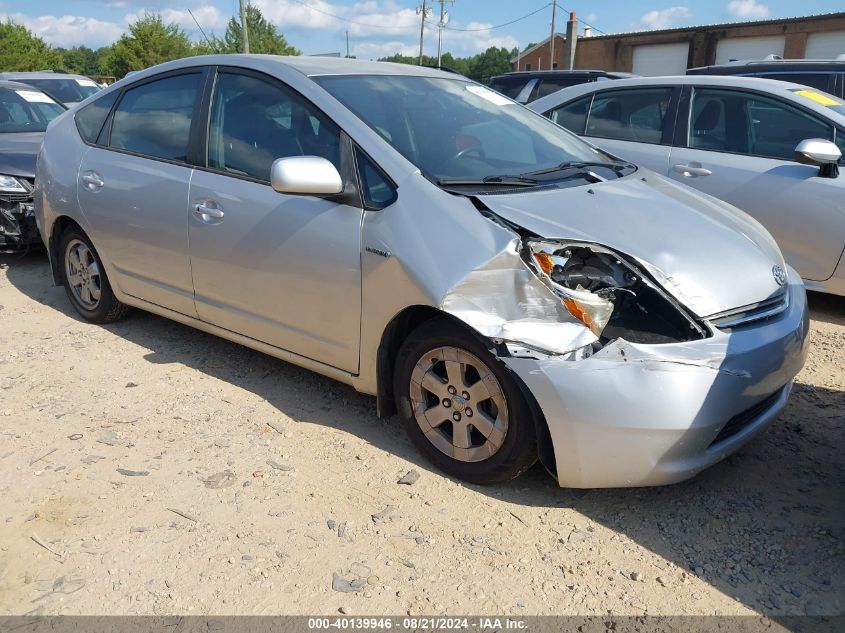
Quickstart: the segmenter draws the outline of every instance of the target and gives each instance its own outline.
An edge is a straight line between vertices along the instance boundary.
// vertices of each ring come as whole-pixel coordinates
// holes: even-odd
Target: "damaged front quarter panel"
[[[589,347],[598,340],[598,336],[571,314],[559,298],[526,264],[520,255],[521,239],[515,238],[499,253],[483,265],[472,271],[443,297],[440,308],[466,323],[488,338],[506,343],[516,343],[551,354],[564,354]]]

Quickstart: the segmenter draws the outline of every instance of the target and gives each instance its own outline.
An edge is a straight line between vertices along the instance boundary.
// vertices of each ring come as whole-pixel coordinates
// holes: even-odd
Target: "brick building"
[[[829,59],[845,54],[845,12],[783,19],[689,27],[664,30],[590,36],[588,31],[577,38],[574,68],[580,69],[595,69],[631,72],[642,75],[660,75],[683,74],[687,68],[723,63],[733,59],[761,59],[772,53],[786,58]],[[549,70],[549,37],[512,60],[514,70]],[[554,50],[556,68],[564,68],[565,34],[556,33]]]

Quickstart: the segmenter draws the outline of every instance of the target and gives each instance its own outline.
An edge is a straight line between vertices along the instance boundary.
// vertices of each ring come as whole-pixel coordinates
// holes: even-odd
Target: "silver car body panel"
[[[672,449],[684,445],[683,430],[712,435],[741,410],[775,394],[780,398],[766,420],[784,403],[789,384],[804,361],[807,322],[803,286],[793,275],[789,308],[772,320],[725,332],[711,327],[711,337],[678,345],[635,345],[619,339],[589,357],[596,335],[565,311],[517,253],[521,238],[513,225],[551,239],[597,241],[640,263],[675,298],[700,317],[756,303],[778,292],[771,269],[784,261],[766,231],[756,222],[715,199],[701,196],[645,170],[616,181],[557,190],[482,196],[476,201],[438,189],[388,143],[305,75],[310,74],[405,74],[459,78],[430,69],[348,60],[238,56],[193,57],[134,74],[106,92],[169,69],[212,64],[245,66],[278,77],[322,108],[395,182],[399,199],[381,211],[368,211],[272,192],[270,186],[188,168],[190,195],[180,188],[174,195],[174,212],[190,241],[194,310],[165,303],[152,282],[131,295],[125,286],[137,279],[119,272],[116,265],[127,256],[114,249],[139,248],[132,240],[142,240],[131,212],[122,228],[80,209],[77,183],[88,147],[80,140],[71,115],[63,114],[51,125],[39,158],[37,212],[43,237],[51,239],[56,219],[67,216],[80,224],[98,248],[118,299],[341,380],[370,395],[379,391],[378,351],[389,325],[408,308],[424,307],[459,319],[480,336],[532,393],[546,419],[554,447],[561,486],[617,486],[667,483],[687,477],[732,451],[752,435],[747,429],[714,452],[694,442],[695,454]],[[234,225],[224,233],[193,218],[191,205],[213,195]],[[606,456],[625,442],[628,449],[609,466]],[[572,463],[571,438],[577,439],[577,463]],[[694,243],[719,244],[719,253]],[[664,468],[669,455],[683,455]],[[151,172],[162,162],[149,159]],[[171,202],[159,201],[158,214]],[[280,313],[293,303],[297,312]]]
[[[845,252],[845,173],[837,178],[818,178],[818,168],[792,161],[682,147],[585,136],[586,140],[605,150],[727,202],[749,214],[762,223],[775,238],[787,261],[802,274],[811,289],[844,294],[845,279],[837,267]],[[768,79],[733,76],[690,75],[686,76],[624,79],[615,81],[612,86],[591,84],[565,88],[526,106],[543,114],[586,95],[624,88],[693,86],[754,91],[792,104],[812,113],[845,133],[845,116],[822,104],[794,92],[802,90],[819,91],[796,84]],[[672,168],[676,165],[694,165],[712,172],[705,176],[679,172]]]

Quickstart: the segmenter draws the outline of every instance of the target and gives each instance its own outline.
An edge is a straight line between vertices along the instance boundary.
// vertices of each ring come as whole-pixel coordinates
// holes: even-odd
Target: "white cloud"
[[[655,10],[648,12],[641,16],[640,22],[651,29],[657,30],[671,28],[675,25],[676,21],[687,18],[691,16],[691,12],[689,8],[684,6],[676,6],[660,10]]]
[[[742,18],[764,18],[769,16],[770,12],[768,6],[764,4],[756,2],[756,0],[733,0],[728,3],[728,11],[733,15]]]
[[[203,5],[191,9],[193,19],[187,9],[180,9],[164,8],[157,11],[165,23],[175,23],[185,30],[192,32],[196,31],[197,22],[205,30],[220,28],[224,28],[230,16],[224,14],[213,5]],[[128,14],[124,18],[127,25],[143,17],[145,13],[144,9]]]
[[[593,23],[597,21],[598,20],[598,16],[594,11],[586,16],[586,22]]]
[[[22,24],[50,44],[63,47],[69,47],[83,44],[92,48],[110,43],[119,37],[124,31],[124,27],[116,23],[103,21],[92,18],[72,15],[56,16],[49,15],[41,16],[30,16],[19,13],[0,16],[3,19],[10,19],[18,24]]]

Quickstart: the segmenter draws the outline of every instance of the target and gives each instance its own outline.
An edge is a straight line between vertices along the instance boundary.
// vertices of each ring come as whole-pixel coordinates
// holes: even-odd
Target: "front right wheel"
[[[394,372],[394,391],[400,415],[414,444],[435,465],[452,476],[475,484],[490,484],[503,482],[518,476],[538,459],[533,416],[523,394],[510,372],[474,335],[448,319],[437,319],[423,324],[409,336],[399,351]]]

